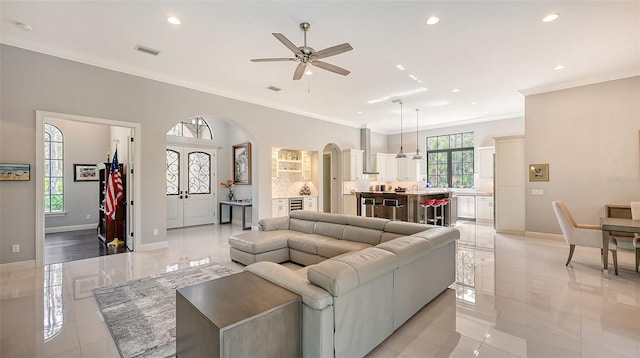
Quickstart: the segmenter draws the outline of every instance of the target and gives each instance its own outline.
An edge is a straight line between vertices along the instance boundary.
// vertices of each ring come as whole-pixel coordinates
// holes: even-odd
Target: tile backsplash
[[[310,189],[312,195],[319,195],[316,187],[312,181],[299,181],[299,175],[296,181],[296,175],[290,175],[282,174],[276,178],[272,178],[272,197],[276,198],[298,196],[300,196],[300,191],[306,183]]]

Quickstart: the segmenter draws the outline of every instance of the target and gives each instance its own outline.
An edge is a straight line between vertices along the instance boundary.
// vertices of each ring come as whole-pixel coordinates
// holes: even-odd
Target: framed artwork
[[[251,142],[241,144],[233,145],[232,156],[233,154],[233,165],[232,167],[234,171],[233,178],[233,184],[244,185],[251,184]]]
[[[549,181],[549,164],[531,164],[529,167],[529,180],[532,181]]]
[[[99,180],[98,174],[98,170],[97,165],[93,164],[74,164],[74,182],[95,181]]]
[[[20,164],[0,163],[0,181],[30,181],[30,164]]]

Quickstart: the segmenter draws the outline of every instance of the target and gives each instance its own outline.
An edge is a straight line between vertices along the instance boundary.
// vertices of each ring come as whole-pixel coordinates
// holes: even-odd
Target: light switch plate
[[[542,195],[544,194],[544,190],[542,189],[532,189],[531,191],[531,195]]]

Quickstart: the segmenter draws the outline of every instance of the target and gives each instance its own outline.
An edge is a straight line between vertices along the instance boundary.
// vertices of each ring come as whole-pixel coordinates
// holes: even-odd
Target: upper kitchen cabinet
[[[345,149],[343,152],[343,173],[345,181],[354,181],[359,180],[363,178],[363,167],[364,151],[357,149]]]
[[[495,147],[491,146],[492,147],[477,147],[477,155],[478,159],[477,166],[478,177],[482,179],[488,179],[493,178],[494,174],[494,159]]]
[[[421,173],[422,160],[415,160],[407,158],[402,159],[396,159],[397,165],[397,180],[404,181],[419,181],[424,180],[424,176]]]
[[[279,148],[273,148],[272,153],[272,178],[279,178],[284,175],[290,180],[297,181],[314,181],[315,172],[313,152],[304,150],[285,149]]]
[[[374,166],[373,170],[379,173],[376,177],[377,180],[382,181],[393,181],[397,180],[398,176],[398,170],[396,161],[395,154],[381,153],[376,153],[372,155],[372,163]]]

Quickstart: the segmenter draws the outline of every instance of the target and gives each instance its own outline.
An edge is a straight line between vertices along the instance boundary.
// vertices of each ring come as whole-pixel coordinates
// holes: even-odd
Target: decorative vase
[[[234,194],[232,190],[230,189],[229,188],[228,199],[230,201],[232,201],[234,197]]]

